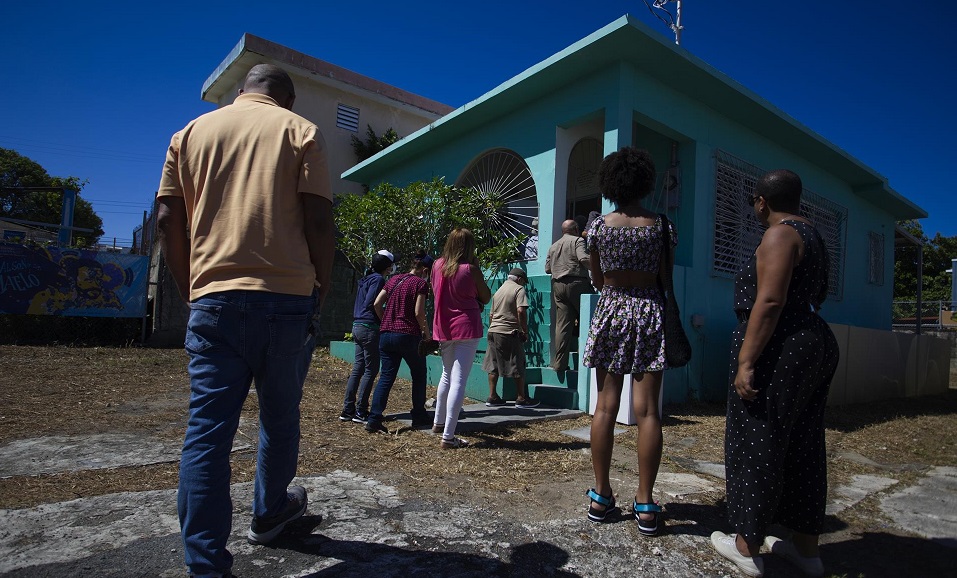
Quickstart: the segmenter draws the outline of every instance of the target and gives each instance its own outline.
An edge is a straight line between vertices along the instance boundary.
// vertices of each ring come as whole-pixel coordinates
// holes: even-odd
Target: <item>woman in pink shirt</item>
[[[460,228],[452,231],[445,244],[442,255],[433,265],[431,276],[434,299],[433,338],[440,342],[440,349],[443,362],[443,372],[438,386],[433,432],[442,434],[441,448],[452,449],[467,446],[468,442],[455,436],[458,418],[464,399],[465,387],[475,356],[479,340],[484,333],[480,312],[491,299],[491,292],[485,281],[475,254],[475,238],[469,229]]]

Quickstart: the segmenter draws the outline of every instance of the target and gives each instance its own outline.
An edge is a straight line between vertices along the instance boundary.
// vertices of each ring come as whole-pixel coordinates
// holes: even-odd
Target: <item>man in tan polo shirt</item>
[[[335,245],[330,182],[323,138],[316,126],[291,111],[296,93],[290,76],[279,67],[265,64],[252,67],[234,103],[195,119],[172,137],[157,196],[159,238],[165,260],[179,291],[190,307],[186,338],[191,386],[190,412],[180,465],[178,505],[186,562],[192,576],[213,577],[230,576],[233,559],[226,546],[231,530],[232,507],[229,495],[230,473],[229,456],[244,400],[254,380],[260,409],[260,427],[252,522],[246,538],[253,544],[268,543],[307,509],[305,489],[289,485],[296,472],[300,434],[299,404],[318,330],[318,305],[328,292]]]
[[[546,255],[545,272],[552,275],[552,303],[555,310],[554,353],[551,363],[552,369],[561,372],[569,370],[568,357],[577,333],[581,295],[593,292],[588,272],[589,268],[589,259],[585,249],[585,243],[580,234],[578,225],[574,219],[562,222],[562,237],[550,246]]]

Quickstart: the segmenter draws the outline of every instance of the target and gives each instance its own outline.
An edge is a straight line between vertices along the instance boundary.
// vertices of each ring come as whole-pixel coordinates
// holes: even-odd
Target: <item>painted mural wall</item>
[[[0,313],[92,317],[144,317],[146,309],[146,292],[149,260],[147,256],[0,242]]]

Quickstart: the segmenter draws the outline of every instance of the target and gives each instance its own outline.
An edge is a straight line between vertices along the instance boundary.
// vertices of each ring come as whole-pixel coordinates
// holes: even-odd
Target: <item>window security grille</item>
[[[884,283],[884,234],[873,232],[869,232],[868,255],[868,283],[882,286]]]
[[[754,215],[749,202],[752,191],[762,171],[758,168],[721,151],[716,151],[716,161],[715,178],[716,185],[714,239],[713,246],[713,272],[719,276],[734,277],[753,253],[760,241],[764,229]]]
[[[489,216],[492,226],[497,229],[503,238],[527,237],[533,235],[537,236],[538,203],[536,187],[530,171],[523,158],[510,150],[497,149],[485,153],[470,164],[459,179],[456,186],[460,188],[471,188],[497,200],[500,205],[499,210]]]
[[[756,182],[766,171],[718,149],[715,154],[715,220],[713,246],[713,271],[718,276],[733,277],[753,254],[764,232],[749,203]],[[847,209],[805,189],[802,193],[801,214],[814,223],[825,242],[830,258],[829,296],[837,300],[842,299],[843,291],[844,261],[846,233]]]
[[[337,111],[337,117],[336,126],[340,128],[348,130],[352,132],[358,132],[359,115],[360,109],[342,104],[338,104]]]

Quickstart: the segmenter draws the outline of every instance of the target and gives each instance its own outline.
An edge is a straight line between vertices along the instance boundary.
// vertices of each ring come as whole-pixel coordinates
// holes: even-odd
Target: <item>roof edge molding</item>
[[[204,101],[217,102],[224,93],[233,89],[234,85],[228,78],[227,72],[247,53],[254,54],[276,62],[297,68],[308,74],[326,78],[341,83],[438,115],[444,115],[454,110],[450,106],[418,95],[278,44],[245,32],[241,39],[203,84],[201,96]]]

